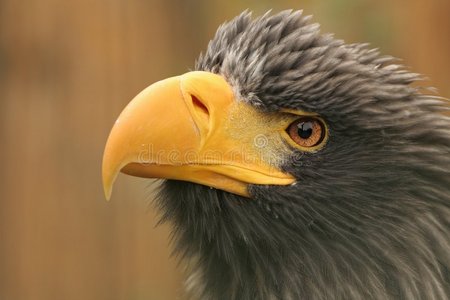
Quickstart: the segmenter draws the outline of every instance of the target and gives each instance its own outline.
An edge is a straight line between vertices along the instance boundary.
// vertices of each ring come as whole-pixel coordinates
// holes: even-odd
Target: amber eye
[[[287,129],[287,132],[293,141],[297,144],[302,147],[313,147],[318,145],[324,140],[325,134],[325,127],[321,120],[311,117],[302,117],[291,123]]]

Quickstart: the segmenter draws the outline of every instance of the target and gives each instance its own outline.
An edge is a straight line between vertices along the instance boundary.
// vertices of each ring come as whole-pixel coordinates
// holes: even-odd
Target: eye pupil
[[[306,122],[301,122],[297,125],[298,129],[298,136],[302,138],[302,139],[306,139],[310,138],[313,132],[313,126],[312,122],[308,121]]]

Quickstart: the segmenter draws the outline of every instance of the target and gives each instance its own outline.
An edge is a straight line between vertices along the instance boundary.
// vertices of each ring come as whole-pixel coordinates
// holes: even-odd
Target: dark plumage
[[[285,11],[274,15],[267,14],[254,20],[247,11],[221,27],[205,52],[197,61],[196,69],[223,75],[238,96],[260,110],[270,112],[291,108],[317,113],[325,119],[329,127],[329,139],[325,147],[318,152],[304,153],[294,149],[291,156],[283,158],[280,168],[296,177],[296,184],[288,186],[251,185],[249,189],[251,199],[192,183],[170,180],[163,184],[158,200],[165,219],[173,223],[177,251],[187,263],[191,274],[186,283],[194,299],[448,299],[450,291],[450,119],[441,112],[448,110],[448,104],[442,98],[422,94],[422,89],[410,85],[421,77],[407,71],[390,57],[381,55],[364,44],[346,44],[330,35],[319,33],[319,27],[299,12]]]

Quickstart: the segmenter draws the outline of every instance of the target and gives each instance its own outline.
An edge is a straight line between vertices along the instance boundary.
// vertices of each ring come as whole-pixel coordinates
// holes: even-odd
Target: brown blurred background
[[[269,9],[303,8],[322,24],[323,31],[332,32],[349,42],[369,42],[384,53],[399,57],[413,70],[431,78],[430,84],[438,88],[442,96],[450,96],[450,0],[371,1],[357,0],[298,1],[252,0],[239,1],[175,0],[0,0],[0,152],[2,157],[0,176],[0,299],[16,300],[81,299],[141,299],[160,300],[181,299],[182,277],[174,259],[170,258],[168,225],[156,227],[157,213],[150,205],[152,194],[147,180],[123,176],[119,178],[111,202],[104,201],[100,175],[102,151],[111,126],[121,110],[135,94],[154,81],[185,72],[192,67],[197,54],[204,49],[218,25],[247,8],[259,14]]]

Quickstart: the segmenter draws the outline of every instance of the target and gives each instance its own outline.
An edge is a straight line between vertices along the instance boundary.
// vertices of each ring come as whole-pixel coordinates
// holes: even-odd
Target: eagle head
[[[177,251],[187,263],[190,273],[187,286],[195,299],[446,299],[450,292],[450,121],[444,112],[449,108],[444,99],[423,93],[424,89],[411,84],[421,78],[365,44],[346,44],[329,34],[320,34],[319,27],[298,11],[284,11],[253,18],[247,11],[220,27],[205,52],[197,59],[195,71],[155,83],[142,92],[125,108],[113,128],[106,146],[103,167],[104,185],[108,197],[118,172],[149,178],[164,178],[157,201],[164,219],[172,222]]]

